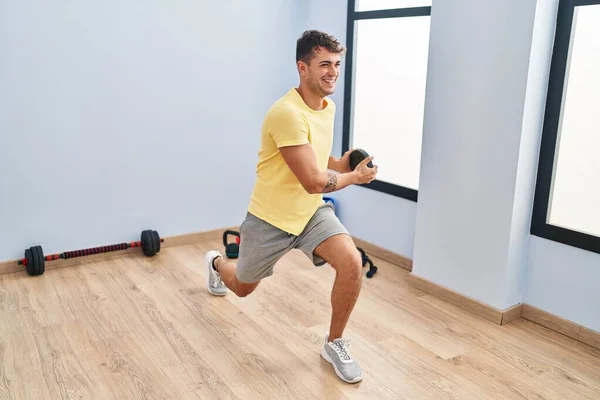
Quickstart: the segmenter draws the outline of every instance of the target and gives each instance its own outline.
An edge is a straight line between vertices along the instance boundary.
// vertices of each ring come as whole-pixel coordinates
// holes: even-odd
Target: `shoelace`
[[[350,347],[350,340],[348,339],[342,339],[334,342],[333,341],[334,348],[337,353],[342,360],[350,361],[352,358],[349,353],[348,350],[349,345]]]
[[[216,273],[213,274],[214,278],[213,283],[213,287],[217,288],[223,285],[222,278],[221,280],[220,274]]]

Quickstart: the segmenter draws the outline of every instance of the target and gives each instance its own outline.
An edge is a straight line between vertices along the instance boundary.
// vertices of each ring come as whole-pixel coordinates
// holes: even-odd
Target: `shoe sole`
[[[218,293],[214,292],[209,289],[207,291],[211,294],[215,296],[225,296],[228,294],[226,293]]]
[[[357,383],[363,380],[363,376],[362,372],[359,377],[354,380],[349,380],[344,377],[343,376],[338,369],[336,365],[326,352],[324,347],[322,347],[320,353],[321,357],[331,364],[333,366],[337,376],[342,380],[347,383]]]
[[[205,259],[206,264],[208,269],[207,272],[207,278],[206,282],[207,286],[207,290],[211,295],[218,296],[223,296],[227,295],[227,292],[223,293],[221,293],[215,292],[210,289],[210,278],[212,273],[211,269],[212,269],[211,261]]]

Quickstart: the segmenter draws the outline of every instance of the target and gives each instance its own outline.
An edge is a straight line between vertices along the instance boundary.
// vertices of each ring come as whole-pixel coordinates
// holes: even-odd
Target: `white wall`
[[[528,304],[600,332],[600,312],[597,305],[600,304],[600,255],[530,235],[527,244],[529,249],[527,275],[524,290],[524,303]],[[549,47],[546,51],[539,54],[534,54],[533,57],[540,59],[550,56],[554,38],[553,33],[555,28],[557,7],[558,0],[548,0],[540,2],[537,25],[539,35],[536,40],[549,42],[540,48]],[[547,64],[538,68],[545,70],[550,66]],[[544,74],[540,74],[539,79],[548,79]],[[539,120],[543,115],[534,124],[542,124]]]
[[[24,249],[34,244],[42,244],[46,254],[138,239],[142,229],[151,228],[166,236],[220,228],[241,223],[246,210],[253,182],[262,120],[267,107],[296,83],[295,41],[300,32],[294,14],[301,9],[298,2],[228,0],[206,4],[182,0],[163,2],[71,2],[0,2],[0,198],[0,261],[22,257]]]
[[[505,283],[506,291],[505,295],[507,304],[522,302],[525,291],[525,279],[527,272],[529,260],[530,238],[530,229],[540,147],[547,92],[558,6],[558,0],[543,0],[536,3],[533,32],[525,98],[522,128],[516,179],[511,232],[509,247],[509,255]]]
[[[521,299],[521,293],[514,293],[510,289],[524,279],[524,258],[508,256],[515,250],[511,238],[516,235],[522,238],[528,227],[521,232],[515,229],[527,215],[518,215],[514,208],[517,194],[515,190],[520,148],[535,6],[535,0],[516,0],[500,2],[475,2],[460,0],[451,2],[434,1],[432,6],[430,50],[420,184],[413,270],[415,274],[501,309],[517,304]]]
[[[409,258],[413,258],[413,244],[417,203],[361,187],[353,186],[331,194],[330,197],[335,198],[339,217],[353,235],[388,249]],[[309,0],[304,3],[307,8],[307,21],[302,29],[319,29],[332,34],[345,44],[347,39],[346,27],[347,19],[347,0],[329,0],[325,1]],[[336,92],[332,97],[338,106],[336,118],[334,146],[335,155],[340,156],[342,147],[343,123],[345,64],[345,60],[342,66],[342,74],[338,82]]]
[[[474,14],[462,13],[464,19],[484,22],[485,15],[493,6],[493,21],[511,20],[511,27],[524,29],[516,38],[513,33],[501,34],[491,41],[497,48],[471,43],[500,28],[491,21],[480,27],[478,38],[456,37],[456,29],[439,32],[440,20],[433,22],[431,79],[429,84],[421,186],[417,223],[414,272],[499,308],[523,302],[600,332],[600,315],[596,306],[600,301],[600,255],[529,235],[529,230],[547,88],[558,2],[554,0],[537,0],[535,6],[533,32],[529,31],[532,2],[519,2],[519,14],[510,14],[510,6],[517,8],[515,3],[480,4],[476,8],[466,2],[454,2],[451,8],[444,2],[433,2],[434,18],[439,15],[456,26],[462,5]],[[467,88],[452,87],[454,81],[462,76],[472,83],[471,88],[498,85],[502,89],[492,90],[489,97],[482,95],[471,105]],[[475,62],[464,64],[455,46],[470,48]],[[527,84],[523,86],[523,75],[505,70],[517,65],[521,68],[528,59]],[[520,120],[515,104],[522,108],[522,129],[509,129],[503,124]],[[462,62],[452,70],[450,60],[442,57],[452,55],[454,62]],[[528,40],[531,44],[531,57],[526,57],[525,50]],[[435,71],[438,64],[445,65],[446,73]],[[496,164],[500,156],[508,153],[512,156]],[[520,143],[505,141],[510,137],[520,137]],[[524,100],[515,84],[516,80],[524,91]],[[470,150],[456,143],[475,144]],[[495,58],[496,66],[489,67],[488,60]],[[472,81],[460,73],[464,70],[472,76]],[[489,79],[476,80],[487,71]],[[455,79],[442,82],[449,73]],[[503,116],[507,121],[496,120],[493,116]],[[483,124],[474,130],[474,120]],[[448,175],[438,175],[433,172],[443,173],[450,168]],[[467,227],[460,229],[459,225],[465,222]],[[455,197],[445,193],[459,193]],[[495,68],[498,75],[490,74]],[[461,93],[461,98],[452,94]]]
[[[586,327],[600,332],[600,312],[598,306],[600,302],[600,255],[537,237],[531,237],[529,265],[524,299],[524,303],[531,305]]]

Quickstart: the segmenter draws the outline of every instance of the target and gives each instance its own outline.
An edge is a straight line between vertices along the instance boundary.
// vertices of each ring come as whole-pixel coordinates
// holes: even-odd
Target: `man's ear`
[[[308,68],[307,64],[302,61],[298,61],[297,64],[297,68],[300,75],[306,75],[308,70]]]

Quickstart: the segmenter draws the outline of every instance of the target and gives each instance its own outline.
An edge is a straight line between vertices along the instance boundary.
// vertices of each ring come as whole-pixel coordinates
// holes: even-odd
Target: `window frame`
[[[345,72],[343,128],[342,147],[342,154],[349,150],[350,143],[352,138],[351,131],[353,120],[354,79],[353,70],[355,48],[354,45],[355,23],[360,20],[390,18],[413,17],[431,16],[431,6],[412,7],[366,11],[355,11],[356,0],[349,0],[347,12],[347,50]],[[375,180],[370,183],[359,185],[361,186],[398,197],[417,202],[418,198],[418,190],[387,182],[385,181]]]
[[[575,6],[600,5],[600,0],[559,0],[553,49],[548,83],[548,87],[538,163],[537,178],[535,190],[530,233],[535,236],[584,250],[600,254],[600,237],[551,224],[548,222],[548,213],[552,191],[552,183],[555,165],[556,146],[559,133],[562,110],[565,79],[568,73],[568,63]]]

